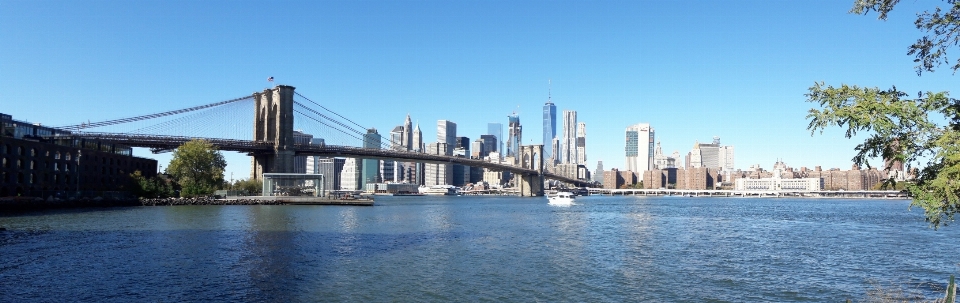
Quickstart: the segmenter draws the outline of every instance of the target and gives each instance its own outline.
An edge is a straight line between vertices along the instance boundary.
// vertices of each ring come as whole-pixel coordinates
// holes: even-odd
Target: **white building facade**
[[[654,157],[655,129],[648,123],[639,123],[639,124],[628,126],[625,131],[626,141],[625,151],[626,157],[626,169],[634,172],[642,176],[643,172],[653,169],[654,161]]]

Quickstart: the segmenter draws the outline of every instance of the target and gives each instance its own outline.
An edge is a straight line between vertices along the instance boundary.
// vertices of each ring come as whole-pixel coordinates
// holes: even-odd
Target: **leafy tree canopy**
[[[850,138],[861,132],[869,134],[865,141],[854,149],[857,153],[853,160],[856,164],[869,166],[868,159],[878,157],[899,161],[905,164],[908,170],[912,167],[919,169],[915,182],[902,185],[914,198],[912,205],[922,207],[925,211],[926,219],[935,228],[948,224],[960,208],[960,100],[949,97],[949,92],[919,92],[914,99],[894,86],[887,89],[843,85],[836,87],[820,82],[809,88],[806,101],[818,104],[820,109],[812,108],[806,117],[810,120],[808,127],[812,134],[834,125],[846,129],[845,136]],[[908,48],[908,55],[914,55],[918,76],[924,71],[932,72],[942,64],[949,64],[946,50],[960,46],[960,0],[945,0],[950,7],[946,10],[937,7],[932,11],[925,11],[917,14],[916,27],[926,33]],[[878,13],[880,19],[885,21],[889,13],[900,0],[856,0],[851,13],[859,14]],[[950,67],[955,73],[960,67],[960,60]],[[887,179],[887,185],[896,183]]]
[[[152,177],[150,178],[143,176],[141,172],[138,170],[133,173],[130,176],[133,182],[133,191],[138,197],[147,198],[166,198],[174,195],[174,190],[169,181],[160,176]]]
[[[238,180],[233,184],[232,189],[245,191],[249,194],[254,194],[261,193],[262,191],[263,184],[261,180],[247,179],[245,180]]]
[[[185,143],[175,150],[172,158],[166,170],[168,174],[172,175],[182,188],[181,196],[188,197],[210,195],[224,182],[224,173],[226,162],[222,154],[210,142],[203,140],[193,140]]]

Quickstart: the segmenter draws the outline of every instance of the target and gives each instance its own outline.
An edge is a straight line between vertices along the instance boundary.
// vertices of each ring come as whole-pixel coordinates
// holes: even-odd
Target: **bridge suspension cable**
[[[338,131],[364,142],[363,138],[368,128],[361,125],[352,120],[321,105],[297,92],[295,94],[312,104],[317,106],[330,113],[362,129],[362,131],[355,128],[345,123],[332,118],[309,106],[300,102],[294,101],[295,104],[312,113],[343,128],[343,130],[320,121],[303,112],[299,112],[300,114]],[[381,138],[386,140],[381,140],[379,145],[381,149],[390,149],[394,146],[399,146],[399,142],[394,142],[389,135],[385,136],[381,133]],[[344,129],[348,130],[353,133],[359,136],[359,138],[347,132]]]
[[[75,131],[81,130],[84,128],[90,128],[108,126],[144,120],[179,114],[215,107],[240,101],[252,99],[252,96],[246,96],[244,97],[238,98],[199,106],[164,112],[146,115],[104,121],[89,123],[83,123],[75,125],[70,125],[58,127],[59,129]]]
[[[302,112],[300,110],[294,109],[294,112],[299,114],[304,117],[312,120],[325,126],[329,127],[329,128],[340,132],[355,139],[362,140],[361,138],[354,135],[343,130],[333,126],[313,117]],[[338,121],[332,120],[330,120],[336,123]],[[325,116],[321,115],[319,116],[326,118]]]

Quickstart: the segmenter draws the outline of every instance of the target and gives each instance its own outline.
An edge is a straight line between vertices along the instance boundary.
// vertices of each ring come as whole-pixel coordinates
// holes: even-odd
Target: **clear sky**
[[[871,16],[848,15],[852,0],[804,1],[243,1],[0,1],[0,111],[17,119],[57,126],[112,119],[200,105],[242,96],[268,87],[267,77],[274,76],[278,83],[295,86],[300,93],[362,124],[386,133],[410,114],[423,130],[425,142],[435,142],[436,120],[447,119],[458,124],[458,135],[474,139],[485,132],[488,121],[506,123],[506,116],[517,109],[524,127],[524,144],[539,144],[542,137],[542,106],[547,99],[548,81],[552,81],[552,99],[559,111],[573,109],[587,126],[587,157],[590,170],[602,159],[606,168],[624,168],[624,128],[631,124],[651,122],[666,154],[677,150],[686,155],[696,140],[703,142],[720,135],[722,144],[735,146],[737,169],[757,164],[769,169],[778,158],[795,167],[817,165],[849,169],[857,140],[844,139],[839,128],[811,137],[805,116],[813,104],[805,102],[804,92],[816,81],[888,88],[893,85],[907,92],[953,90],[958,80],[947,69],[917,77],[906,48],[922,34],[912,26],[915,13],[945,3],[931,0],[904,1],[884,23]],[[228,170],[238,178],[249,175],[249,158],[230,152]],[[139,149],[137,155],[157,158],[165,168],[170,154],[154,155]]]

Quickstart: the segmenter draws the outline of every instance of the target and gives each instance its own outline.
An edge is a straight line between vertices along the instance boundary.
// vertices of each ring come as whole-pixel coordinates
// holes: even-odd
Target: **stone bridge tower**
[[[293,99],[295,87],[284,85],[277,85],[276,87],[252,94],[255,100],[254,141],[261,143],[266,143],[273,146],[273,152],[257,153],[252,154],[251,179],[262,180],[263,173],[289,173],[294,171],[294,156],[295,152],[293,134],[294,121],[293,110]]]
[[[517,183],[519,187],[521,196],[530,197],[544,195],[544,183],[543,172],[544,168],[543,149],[543,145],[526,145],[520,147],[518,158],[522,168],[535,170],[537,173],[533,175],[527,175],[517,174],[519,179]]]

